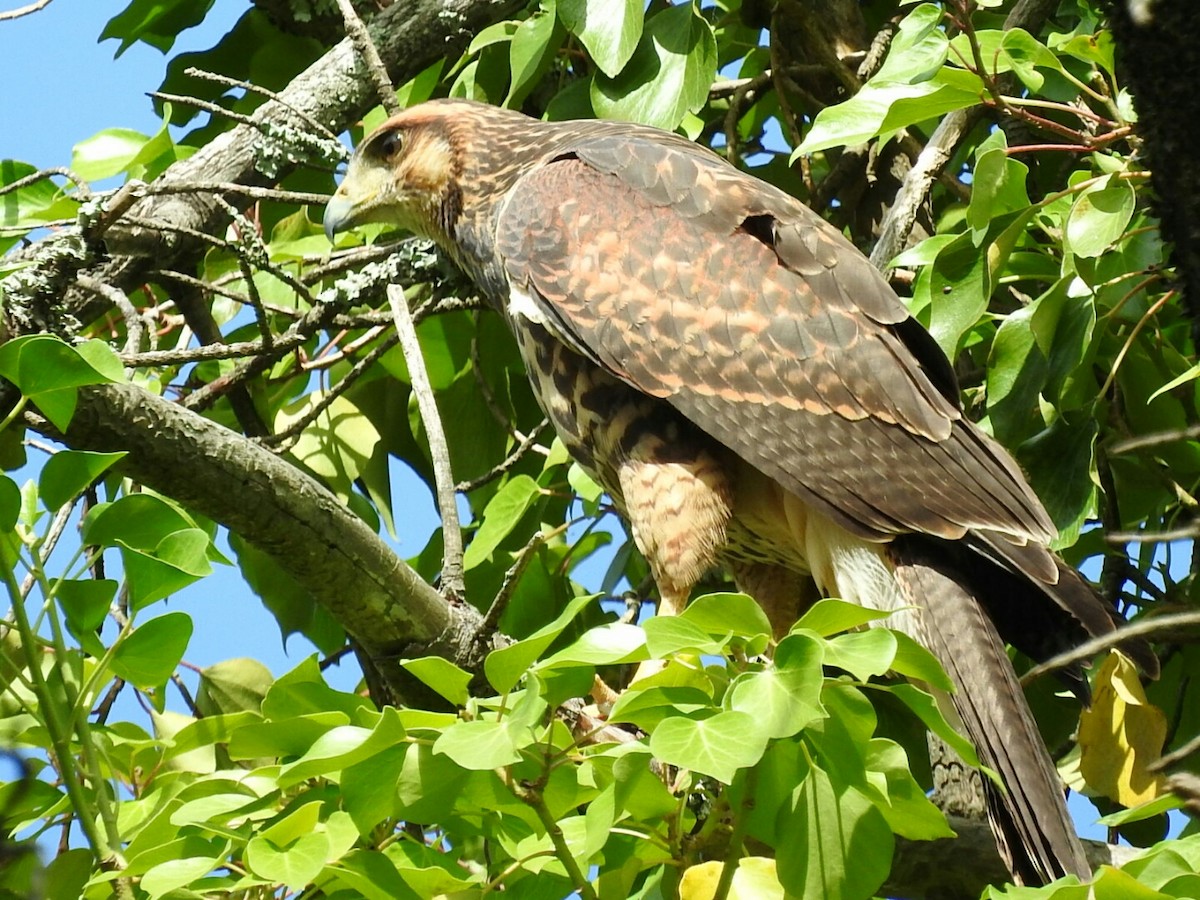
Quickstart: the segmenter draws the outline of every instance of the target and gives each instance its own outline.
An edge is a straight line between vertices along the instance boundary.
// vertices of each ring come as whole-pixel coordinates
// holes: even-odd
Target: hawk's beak
[[[339,189],[338,192],[331,198],[326,207],[323,219],[324,232],[331,243],[333,242],[337,233],[353,226],[355,203]]]
[[[337,233],[373,221],[382,221],[385,207],[392,194],[392,174],[390,169],[355,158],[351,162],[345,177],[326,207],[323,220],[324,230],[331,243]]]

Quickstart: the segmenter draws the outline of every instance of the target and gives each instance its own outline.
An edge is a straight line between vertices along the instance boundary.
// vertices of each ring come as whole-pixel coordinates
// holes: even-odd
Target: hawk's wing
[[[910,531],[955,539],[973,532],[1002,556],[1030,540],[1041,545],[1053,535],[1053,525],[1006,453],[961,416],[953,374],[937,346],[913,320],[876,270],[834,229],[800,203],[699,151],[638,135],[587,139],[520,178],[500,208],[496,243],[514,291],[530,298],[559,338],[637,389],[667,401],[693,422],[755,467],[850,531],[874,541]],[[1045,581],[1057,578],[1049,555],[1036,563]]]

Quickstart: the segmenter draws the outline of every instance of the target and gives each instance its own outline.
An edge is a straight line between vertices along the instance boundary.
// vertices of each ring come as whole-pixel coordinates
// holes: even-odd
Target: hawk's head
[[[464,211],[473,214],[490,201],[499,198],[517,176],[527,150],[537,146],[537,134],[530,134],[530,120],[514,112],[464,100],[442,100],[421,104],[397,114],[376,129],[356,149],[344,179],[326,208],[323,227],[331,240],[337,232],[368,223],[385,223],[432,239],[446,247],[453,242],[453,228]]]

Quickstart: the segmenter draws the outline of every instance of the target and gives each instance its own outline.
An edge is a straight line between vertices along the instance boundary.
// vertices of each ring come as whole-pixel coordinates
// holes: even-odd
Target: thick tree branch
[[[285,134],[302,129],[305,117],[327,124],[334,133],[342,132],[377,102],[373,85],[349,38],[345,38],[280,92],[279,99],[267,101],[252,114],[258,126],[240,125],[209,143],[190,157],[171,166],[155,184],[204,181],[263,185],[274,183],[290,166]],[[441,58],[454,58],[480,29],[520,10],[524,0],[409,0],[391,5],[370,22],[368,28],[378,53],[395,83],[405,82]],[[108,248],[117,256],[92,274],[98,279],[129,292],[153,271],[198,249],[178,229],[220,234],[229,215],[216,198],[201,194],[167,195],[145,200],[135,208],[138,216],[171,225],[172,231],[139,229],[112,236]],[[71,287],[65,302],[66,311],[82,322],[90,323],[108,306],[92,292]],[[264,130],[281,137],[269,140],[264,137]]]
[[[129,452],[122,464],[124,473],[228,527],[268,555],[307,588],[366,649],[398,697],[415,697],[412,679],[397,665],[399,657],[439,653],[466,666],[474,666],[472,640],[480,615],[468,605],[450,606],[336,497],[300,470],[228,429],[130,384],[113,384],[80,389],[78,409],[63,440],[76,449]]]

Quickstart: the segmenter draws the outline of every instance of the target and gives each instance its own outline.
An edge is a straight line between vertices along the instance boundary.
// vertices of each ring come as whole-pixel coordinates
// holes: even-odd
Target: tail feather
[[[1004,857],[1015,877],[1024,884],[1041,884],[1070,873],[1088,879],[1091,873],[1080,842],[1066,808],[1061,783],[1036,726],[998,634],[975,593],[944,555],[918,541],[896,540],[889,548],[896,580],[909,603],[921,609],[919,638],[938,659],[958,688],[951,699],[984,765],[999,774],[1005,790],[987,783],[989,815]]]

